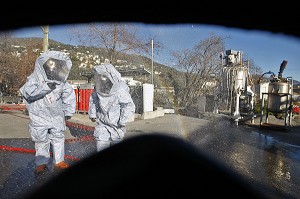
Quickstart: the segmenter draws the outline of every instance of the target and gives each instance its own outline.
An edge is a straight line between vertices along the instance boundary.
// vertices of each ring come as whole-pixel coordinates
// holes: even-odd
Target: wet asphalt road
[[[210,125],[190,135],[189,142],[193,144],[203,152],[207,153],[215,158],[223,164],[232,169],[237,173],[242,175],[254,188],[270,198],[300,199],[300,137],[299,125],[290,131],[286,131],[270,129],[262,129],[256,126],[250,126],[244,125],[240,126],[236,126],[227,120],[216,120]]]
[[[217,118],[212,120],[208,125],[204,125],[196,131],[189,132],[185,132],[184,139],[212,157],[219,161],[222,165],[232,169],[250,182],[251,186],[263,193],[270,198],[300,199],[300,135],[299,127],[293,128],[291,132],[276,131],[257,128],[257,126],[245,125],[234,126],[228,119],[221,118]],[[34,146],[32,141],[28,138],[8,138],[4,139],[0,139],[0,146],[11,146],[16,151],[10,150],[0,150],[0,199],[22,198],[46,182],[59,173],[54,172],[51,164],[48,165],[48,171],[41,175],[35,175],[33,171],[34,165]],[[66,139],[66,161],[72,165],[89,155],[95,152],[95,146],[93,142],[90,138],[91,132],[87,130],[77,129],[73,126],[70,130],[79,135],[85,139]]]
[[[21,138],[16,139],[0,139],[0,146],[10,146],[13,150],[9,149],[0,151],[0,169],[1,173],[0,178],[0,199],[24,198],[30,191],[35,189],[42,185],[50,179],[60,173],[53,170],[53,166],[50,159],[48,166],[48,170],[44,173],[40,175],[35,174],[34,171],[35,166],[34,161],[34,145],[31,139]],[[77,140],[67,139],[65,145],[65,161],[71,165],[72,165],[88,156],[88,155],[96,152],[95,145],[91,139],[85,139]]]

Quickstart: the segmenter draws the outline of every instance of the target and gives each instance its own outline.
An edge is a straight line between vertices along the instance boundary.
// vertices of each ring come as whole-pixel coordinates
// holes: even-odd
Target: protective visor
[[[65,81],[68,76],[69,72],[66,61],[56,59],[52,58],[51,58],[47,60],[43,66],[45,72],[48,80],[53,80],[62,82]]]
[[[98,93],[102,95],[108,95],[110,92],[113,85],[113,84],[110,80],[106,75],[98,74],[97,73],[94,77],[95,84],[95,88],[97,92]]]

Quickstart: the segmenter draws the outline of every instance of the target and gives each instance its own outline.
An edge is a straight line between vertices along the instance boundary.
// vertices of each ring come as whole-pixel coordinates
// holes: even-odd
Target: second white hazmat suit
[[[121,75],[115,68],[112,64],[102,64],[94,67],[94,74],[95,88],[93,92],[90,97],[89,104],[89,108],[88,113],[91,120],[97,122],[94,132],[94,137],[96,141],[97,152],[98,151],[102,150],[114,144],[119,142],[123,139],[126,132],[126,124],[131,116],[132,117],[135,112],[135,105],[131,97],[129,88],[125,81],[121,77]]]

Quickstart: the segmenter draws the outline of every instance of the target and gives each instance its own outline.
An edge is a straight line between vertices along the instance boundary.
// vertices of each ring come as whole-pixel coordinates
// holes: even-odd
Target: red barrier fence
[[[16,110],[25,111],[26,107],[25,108],[25,104],[0,104],[0,110],[8,111],[9,110]]]
[[[81,84],[83,85],[73,86],[76,96],[76,111],[79,112],[87,112],[89,107],[89,100],[90,96],[92,93],[94,89],[93,85],[91,84]]]
[[[85,84],[78,86],[74,85],[72,86],[75,92],[76,96],[76,111],[79,112],[88,112],[89,104],[89,99],[94,89],[93,85],[89,84]],[[25,104],[0,104],[0,111],[3,110],[7,111],[8,110],[18,110],[25,111],[26,107],[25,108]]]

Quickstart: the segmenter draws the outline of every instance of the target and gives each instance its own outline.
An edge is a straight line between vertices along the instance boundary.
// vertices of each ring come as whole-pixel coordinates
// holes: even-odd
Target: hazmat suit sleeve
[[[64,86],[62,95],[62,99],[64,110],[65,116],[73,116],[76,110],[76,97],[75,92],[71,85],[67,82],[66,82]]]
[[[32,76],[28,76],[26,83],[20,88],[21,95],[22,94],[26,101],[30,103],[30,102],[38,100],[44,97],[44,96],[52,91],[51,87],[50,89],[46,82],[42,84],[39,84],[37,80]]]
[[[125,126],[130,117],[135,113],[135,105],[129,92],[129,88],[125,85],[123,90],[119,93],[120,95],[119,101],[121,109],[120,110],[120,117],[118,122],[119,126]]]
[[[95,101],[97,97],[97,95],[95,89],[91,95],[90,94],[89,103],[89,108],[88,112],[89,118],[96,118],[96,103]]]

